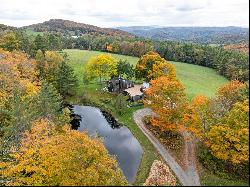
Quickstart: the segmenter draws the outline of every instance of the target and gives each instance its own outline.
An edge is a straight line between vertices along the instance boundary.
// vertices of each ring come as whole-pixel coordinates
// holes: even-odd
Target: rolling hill
[[[133,26],[131,27],[117,27],[117,28],[128,32],[137,35],[135,36],[143,37],[156,40],[164,40],[182,42],[190,42],[204,44],[229,44],[236,43],[247,42],[249,38],[249,28],[233,27],[170,27],[148,26]]]
[[[136,37],[132,34],[129,34],[128,32],[117,29],[107,28],[103,28],[95,26],[82,23],[79,23],[72,21],[60,19],[51,19],[48,21],[44,21],[46,22],[31,25],[27,26],[21,27],[21,29],[25,29],[32,30],[36,32],[59,32],[65,35],[74,35],[78,36],[84,34],[96,34],[105,35],[116,36],[127,37],[131,38]]]

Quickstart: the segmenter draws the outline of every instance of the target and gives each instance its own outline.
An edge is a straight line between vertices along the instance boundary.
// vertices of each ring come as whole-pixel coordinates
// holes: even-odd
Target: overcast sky
[[[0,0],[0,23],[15,26],[23,26],[48,20],[58,18],[70,20],[103,27],[108,27],[140,25],[180,26],[238,26],[249,27],[249,0]]]

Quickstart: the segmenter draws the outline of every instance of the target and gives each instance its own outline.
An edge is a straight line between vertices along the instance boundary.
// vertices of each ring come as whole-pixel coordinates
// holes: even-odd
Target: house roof
[[[142,86],[142,84],[138,85],[133,85],[135,86],[124,90],[132,97],[133,97],[137,95],[142,95],[143,94],[140,90],[140,89]]]

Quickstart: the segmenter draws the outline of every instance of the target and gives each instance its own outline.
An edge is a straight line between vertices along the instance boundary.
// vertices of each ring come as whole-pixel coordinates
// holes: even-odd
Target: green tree
[[[126,78],[131,79],[133,76],[134,78],[134,73],[135,73],[133,65],[132,65],[128,62],[126,61],[128,60],[122,60],[118,61],[117,71],[119,76],[124,77],[122,76],[126,76]]]
[[[54,86],[52,84],[45,82],[47,81],[42,81],[42,83],[40,91],[37,97],[34,98],[34,103],[33,107],[37,114],[37,116],[42,117],[54,119],[61,113],[61,110],[62,98],[58,93]]]
[[[42,51],[39,49],[36,53],[35,58],[37,62],[37,67],[36,67],[39,73],[39,77],[40,79],[44,79],[46,78],[45,69],[45,57]]]
[[[116,98],[115,103],[115,107],[117,111],[120,115],[123,114],[124,110],[125,110],[127,105],[127,100],[126,102],[127,98],[127,96],[126,98],[123,94],[119,94]]]
[[[39,34],[38,34],[35,38],[34,42],[36,50],[40,50],[39,49],[44,53],[48,50],[48,45],[47,38],[44,37]]]
[[[59,69],[57,73],[56,80],[56,87],[58,91],[64,99],[68,94],[70,94],[74,93],[75,89],[76,88],[78,84],[78,80],[75,74],[74,75],[74,70],[64,61],[59,65]]]

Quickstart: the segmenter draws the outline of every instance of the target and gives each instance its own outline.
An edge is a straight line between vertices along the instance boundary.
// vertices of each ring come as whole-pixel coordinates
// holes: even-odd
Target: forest
[[[89,185],[93,186],[104,185],[193,185],[208,185],[212,184],[223,185],[246,185],[249,175],[249,116],[249,57],[248,53],[235,50],[231,47],[225,48],[217,46],[171,41],[156,41],[135,36],[124,31],[113,29],[105,29],[90,25],[63,20],[51,20],[46,22],[16,29],[1,24],[0,37],[0,132],[1,153],[0,160],[1,171],[0,184],[13,186],[31,185],[44,186],[49,185],[66,186]],[[97,107],[102,113],[107,113],[114,117],[106,121],[117,120],[119,124],[125,126],[142,147],[143,151],[133,182],[129,181],[123,170],[120,166],[116,156],[111,156],[105,144],[105,139],[73,129],[72,123],[74,114],[69,106],[76,104]],[[179,71],[176,61],[182,69],[182,64],[188,65],[192,64],[190,71],[194,69],[193,65],[202,67],[199,73],[211,68],[215,74],[226,79],[218,84],[213,95],[200,94],[199,90],[194,94],[189,94],[183,83],[185,76],[195,76],[196,72]],[[107,92],[105,84],[111,79],[131,80],[139,85],[146,82],[150,85],[144,93],[144,97],[137,102],[131,102],[123,93]],[[183,169],[178,172],[167,162],[162,154],[144,132],[144,128],[153,135],[165,149],[170,151],[176,165]],[[189,164],[194,167],[194,175],[189,175],[188,169]],[[195,78],[191,83],[191,87],[197,87]],[[86,58],[92,52],[97,55]],[[149,110],[151,115],[143,115]],[[206,82],[210,77],[203,77]],[[181,72],[183,76],[179,76],[177,72]],[[169,148],[167,142],[172,142]],[[158,169],[152,169],[155,164]],[[146,125],[140,127],[141,122]],[[191,145],[189,151],[187,145]]]

